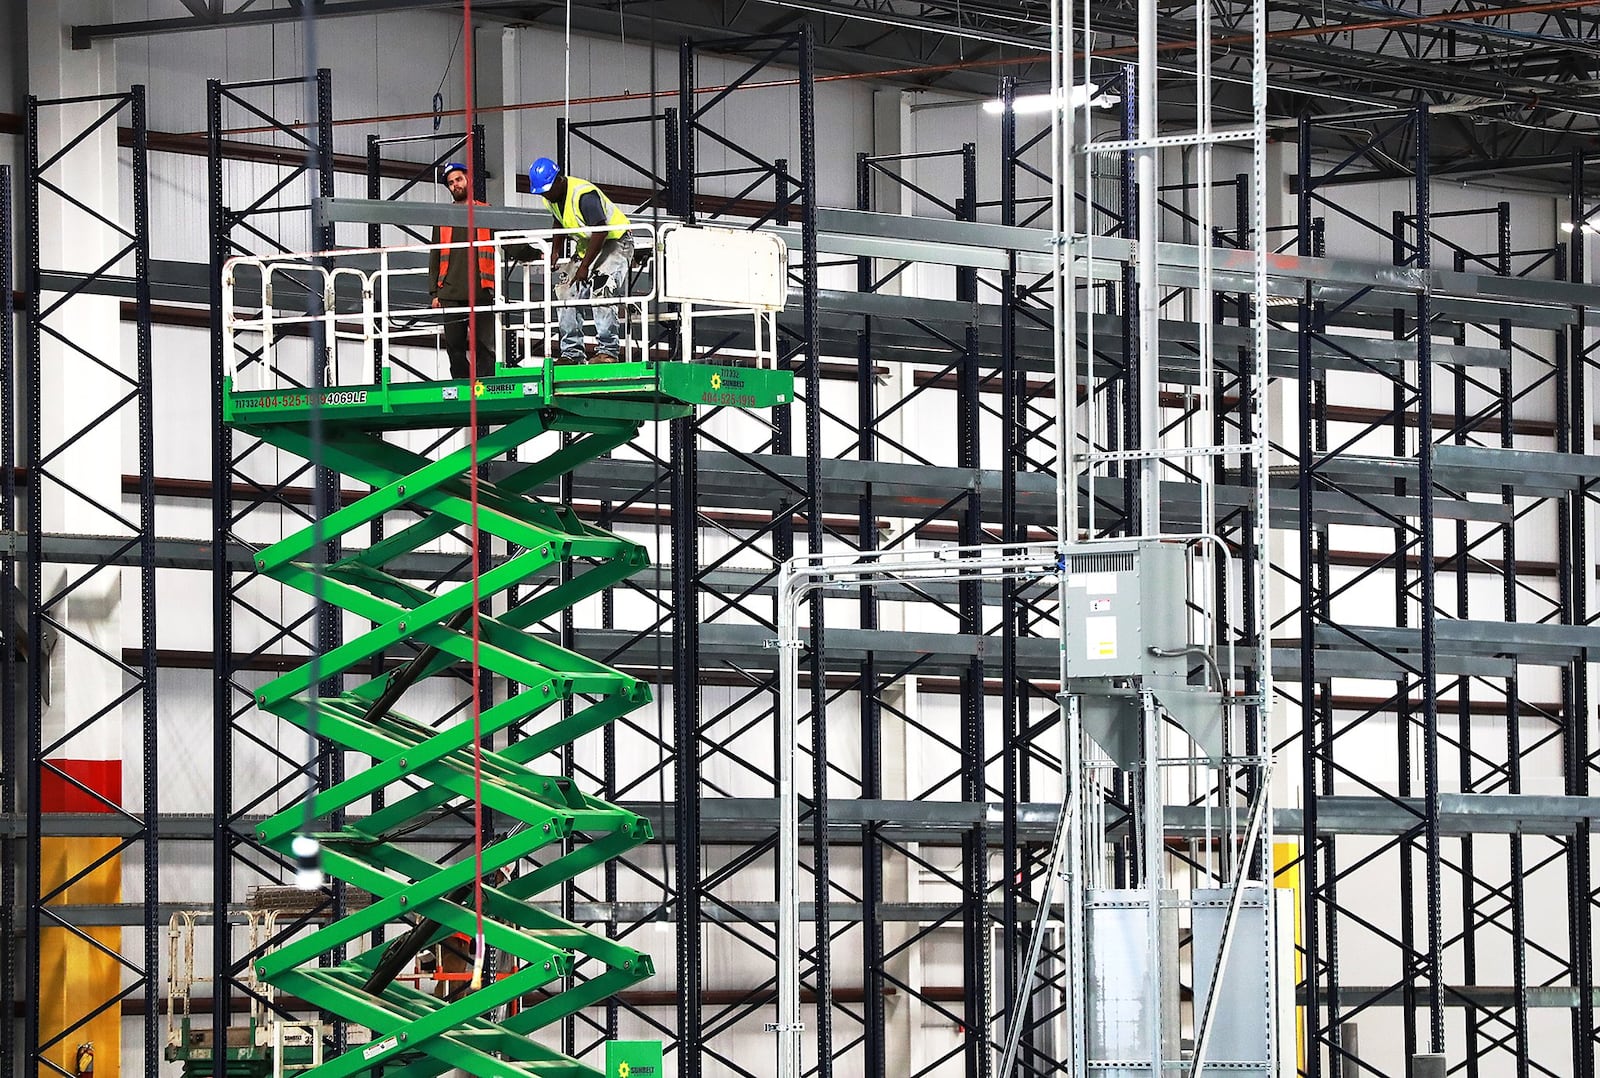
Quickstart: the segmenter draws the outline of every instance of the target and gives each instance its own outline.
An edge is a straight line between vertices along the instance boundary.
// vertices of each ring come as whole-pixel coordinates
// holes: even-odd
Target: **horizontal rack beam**
[[[1440,793],[1440,827],[1448,836],[1511,834],[1557,836],[1569,835],[1579,824],[1600,824],[1600,796],[1452,793]],[[878,835],[899,841],[950,842],[980,823],[992,827],[1005,822],[1001,804],[948,801],[872,799],[829,799],[829,824],[841,842],[859,838],[860,827],[871,824]],[[1333,835],[1398,836],[1415,829],[1424,817],[1422,798],[1397,799],[1348,795],[1318,799],[1318,833]],[[702,800],[701,821],[705,838],[712,843],[740,843],[770,837],[778,823],[778,799],[717,797]],[[41,820],[39,833],[46,837],[128,837],[143,831],[143,818],[65,812]],[[1060,806],[1050,802],[1027,802],[1016,806],[1019,840],[1037,843],[1052,841]],[[216,836],[211,816],[198,813],[161,813],[158,820],[162,841],[210,841]],[[1164,810],[1175,838],[1202,839],[1206,831],[1205,811],[1201,807],[1174,804]],[[657,828],[656,841],[672,841],[672,806],[650,801],[621,801],[621,807],[649,818]],[[434,821],[414,833],[417,841],[459,841],[472,835],[468,821]],[[1300,832],[1305,821],[1299,808],[1274,809],[1274,828],[1283,833]],[[15,838],[27,835],[27,820],[22,814],[0,815],[0,835]],[[241,834],[252,830],[264,817],[237,819],[233,826]],[[1120,828],[1125,821],[1113,818],[1107,826]]]
[[[1435,656],[1439,674],[1510,679],[1520,666],[1561,666],[1583,651],[1600,649],[1600,627],[1453,621],[1441,619]],[[830,684],[858,673],[860,661],[872,654],[885,673],[896,668],[919,676],[953,678],[964,675],[975,658],[987,673],[1000,670],[999,638],[951,633],[855,629],[830,626],[825,629],[825,665]],[[1418,677],[1420,630],[1378,627],[1346,635],[1326,628],[1317,633],[1317,677],[1408,681]],[[770,675],[776,671],[771,631],[755,625],[714,622],[699,627],[708,658],[701,675]],[[618,629],[575,628],[573,646],[580,653],[646,678],[656,670],[660,649],[656,636]],[[1059,644],[1054,638],[1024,637],[1017,642],[1017,674],[1029,681],[1055,683]],[[1297,640],[1278,640],[1270,651],[1277,678],[1297,682],[1303,666]],[[305,661],[303,653],[267,653],[235,659],[240,670],[275,673]],[[161,664],[167,668],[209,668],[208,652],[163,652]],[[140,658],[138,649],[125,649],[126,662]]]
[[[1523,325],[1570,325],[1574,308],[1600,306],[1600,286],[1387,265],[1344,259],[1270,253],[1267,258],[1268,290],[1280,295],[1299,294],[1309,285],[1312,300],[1345,301],[1360,297],[1362,309],[1385,310],[1408,306],[1419,291],[1428,290],[1436,314],[1459,312],[1469,321],[1489,324],[1507,316]],[[1019,272],[1053,273],[1052,234],[1044,229],[947,220],[859,210],[822,209],[818,211],[819,249],[826,253],[876,257],[995,270],[1007,270],[1014,251]],[[1198,245],[1163,242],[1156,245],[1162,283],[1194,287],[1203,256]],[[1212,248],[1212,263],[1216,291],[1250,291],[1254,260],[1250,251]],[[1082,264],[1079,271],[1107,279],[1120,276],[1121,266],[1135,257],[1132,240],[1094,236],[1094,261]],[[1089,239],[1081,236],[1072,240],[1073,257],[1087,260]],[[798,228],[775,228],[793,247],[800,244]]]

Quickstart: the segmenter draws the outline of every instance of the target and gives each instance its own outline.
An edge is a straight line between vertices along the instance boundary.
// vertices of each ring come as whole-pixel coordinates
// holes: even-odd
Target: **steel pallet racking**
[[[157,974],[160,865],[154,492],[147,154],[144,87],[119,94],[49,101],[29,96],[25,115],[23,261],[26,296],[21,369],[8,366],[7,403],[20,385],[26,517],[25,561],[27,665],[25,702],[8,693],[0,707],[26,709],[26,771],[9,768],[8,796],[23,801],[30,828],[24,845],[25,951],[23,991],[12,981],[6,1002],[23,1010],[23,1049],[10,1057],[29,1067],[54,1068],[91,1022],[140,990],[153,997]],[[132,662],[73,623],[67,606],[77,592],[101,588],[123,563],[137,569],[136,615],[141,651]],[[123,951],[121,936],[98,933],[72,902],[75,884],[121,871],[121,857],[132,850],[140,854],[142,882],[134,925],[143,931],[140,946]],[[52,671],[35,644],[49,633],[71,642],[73,663],[115,675],[118,687],[46,733],[46,698]],[[132,186],[128,203],[110,214],[93,204],[100,179],[65,167],[72,151],[123,118],[129,129]],[[139,471],[132,511],[104,496],[94,478],[68,469],[79,442],[118,435],[124,422],[133,426]],[[87,949],[77,957],[95,968],[86,981],[88,998],[71,1000],[55,1029],[42,1025],[41,980],[47,930],[57,953],[69,939]],[[106,532],[97,552],[57,575],[45,543],[46,500],[87,509]],[[71,850],[53,849],[60,860],[46,871],[40,819],[47,785],[59,811],[66,803],[127,822]],[[95,353],[94,316],[78,318],[84,303],[109,303],[107,295],[131,297],[134,345],[131,369],[116,368]],[[138,801],[127,805],[120,794],[70,771],[74,759],[101,759],[107,736],[137,749]],[[41,221],[46,213],[79,217],[109,255],[99,266],[78,269],[55,243],[49,253],[63,262],[47,264]],[[44,400],[44,343],[60,348],[61,372],[76,370],[99,398],[78,413],[62,412],[63,399]],[[159,1056],[158,1019],[152,1007],[142,1023],[141,1064],[151,1073]],[[137,733],[130,737],[121,730],[122,709],[138,707]],[[7,442],[6,494],[15,494],[14,444]],[[60,137],[46,143],[41,127],[49,116]],[[5,512],[9,520],[16,509],[8,496]],[[7,410],[6,434],[14,432]]]
[[[1296,301],[1273,329],[1268,359],[1276,378],[1296,378],[1301,427],[1282,446],[1296,460],[1297,490],[1276,486],[1270,512],[1276,530],[1309,521],[1298,602],[1273,614],[1310,624],[1275,650],[1287,703],[1306,712],[1306,808],[1281,820],[1304,837],[1309,1072],[1327,1074],[1349,1060],[1376,1069],[1380,1045],[1348,1049],[1340,1026],[1381,1006],[1399,1006],[1418,1050],[1436,1044],[1508,1059],[1522,1072],[1593,1074],[1591,835],[1590,781],[1593,579],[1584,572],[1594,493],[1586,394],[1595,366],[1582,243],[1553,254],[1519,250],[1503,228],[1492,252],[1446,237],[1446,216],[1429,210],[1427,173],[1413,177],[1418,206],[1400,220],[1373,221],[1397,250],[1388,267],[1326,258],[1313,206],[1338,207],[1341,172],[1309,157],[1299,166],[1303,202],[1293,225],[1298,257],[1275,267],[1273,292]],[[676,889],[671,911],[575,889],[565,901],[596,919],[674,917],[687,966],[727,940],[761,942],[774,913],[730,884],[759,875],[776,820],[765,798],[721,797],[698,764],[736,751],[748,718],[709,714],[693,694],[714,675],[745,681],[756,712],[773,697],[762,627],[730,616],[768,602],[772,564],[801,537],[873,548],[881,515],[1017,538],[1049,524],[1054,448],[1027,374],[1041,356],[1041,244],[1013,179],[1039,171],[1013,132],[1003,140],[1001,230],[966,220],[910,222],[821,209],[786,164],[760,163],[776,221],[798,208],[814,236],[810,258],[885,259],[911,241],[929,264],[953,265],[951,250],[993,240],[998,257],[975,261],[979,291],[959,312],[942,301],[815,290],[814,316],[785,319],[806,356],[855,356],[852,375],[927,355],[930,324],[957,345],[956,389],[976,374],[980,401],[998,376],[1005,437],[998,468],[965,457],[955,468],[879,460],[876,426],[891,403],[859,396],[856,460],[827,460],[809,441],[831,370],[810,364],[804,449],[782,425],[757,449],[727,446],[702,427],[678,428],[670,462],[627,458],[573,477],[571,493],[618,515],[671,505],[674,564],[648,590],[670,588],[673,608],[727,610],[729,617],[677,618],[672,731],[659,749],[682,783],[669,805],[647,805],[680,858],[659,884]],[[822,867],[861,851],[861,893],[821,890],[822,937],[861,918],[864,992],[834,990],[820,1072],[885,1051],[879,934],[889,925],[1017,923],[1029,906],[1013,872],[1035,880],[1052,817],[1028,797],[1051,767],[1051,718],[1023,707],[1048,691],[1054,665],[1029,639],[1044,614],[1000,591],[938,595],[966,619],[965,656],[929,655],[950,638],[890,637],[872,599],[859,598],[859,623],[827,626],[811,656],[814,711],[862,690],[861,772],[823,774],[821,810],[810,820]],[[884,799],[874,724],[894,709],[893,682],[911,673],[957,686],[972,737],[971,695],[999,677],[1005,735],[998,753],[968,738],[962,755],[968,787],[959,806]],[[1363,862],[1393,870],[1408,929],[1385,942],[1398,976],[1386,986],[1353,983],[1345,951],[1363,913],[1347,889]],[[208,567],[235,592],[248,570],[230,526],[219,526],[208,563],[156,543],[83,547],[39,531],[28,536],[29,560]],[[729,1056],[721,1045],[768,1006],[770,984],[721,995],[687,977],[674,992],[684,1053]],[[907,843],[965,843],[955,904],[884,901],[881,857]],[[248,804],[218,800],[220,828],[158,816],[115,823],[118,834],[218,841],[218,915],[228,915],[238,835],[255,826]],[[1389,762],[1430,754],[1409,777],[1356,798],[1336,779],[1368,761],[1353,757],[1362,730],[1397,715]],[[619,628],[610,614],[600,628],[569,627],[579,648],[639,671],[653,669],[656,626]],[[693,98],[665,133],[689,144],[687,173],[649,178],[709,220],[723,215],[694,182],[692,144],[714,120]],[[763,565],[701,564],[698,537],[728,531],[727,510],[765,511],[777,525],[740,537]],[[962,1052],[983,1058],[987,946],[969,933],[959,1008],[969,1033]],[[237,518],[233,497],[305,512],[293,475],[242,493],[234,473],[244,449],[216,467],[219,522]],[[1108,375],[1093,397],[1103,403],[1108,450],[1128,442],[1119,371],[1131,346],[1106,315]],[[1553,946],[1546,926],[1527,925],[1529,885],[1561,875],[1572,923]],[[1473,982],[1468,954],[1487,955],[1500,932],[1530,949],[1507,988]],[[218,718],[232,727],[253,676],[244,657],[219,644]],[[1389,403],[1372,416],[1328,396],[1330,371],[1389,380]],[[1341,604],[1353,570],[1394,600],[1394,625],[1351,621]],[[1563,752],[1563,797],[1530,795],[1521,768],[1551,745]],[[1382,663],[1397,689],[1375,701],[1336,691],[1335,682]],[[1559,670],[1560,707],[1548,709],[1526,695],[1520,664]],[[1527,567],[1513,533],[1531,525],[1554,537],[1554,565]],[[1339,154],[1401,149],[1415,159],[1422,114],[1393,117],[1392,141]],[[1540,1007],[1570,1010],[1566,1044],[1532,1033]],[[1589,221],[1587,157],[1573,162],[1572,221]],[[1347,527],[1385,535],[1375,559],[1337,546]],[[1111,528],[1132,499],[1119,481],[1095,492]],[[1229,343],[1248,311],[1223,298],[1215,340]],[[1432,849],[1442,876],[1413,884],[1401,866]],[[1350,450],[1356,425],[1386,444],[1382,463]],[[1419,353],[1450,382],[1451,400],[1413,372]],[[998,846],[1005,872],[982,882],[974,855]],[[1369,860],[1348,836],[1373,830],[1391,836]],[[1196,345],[1173,339],[1162,361],[1179,374]],[[813,991],[829,986],[828,946],[811,955]],[[1482,610],[1520,626],[1497,635],[1464,615]],[[1556,456],[1527,457],[1514,438],[1551,438]],[[1549,429],[1527,418],[1545,391],[1557,396]],[[613,741],[601,757],[607,797],[617,795]],[[802,46],[772,43],[753,58],[753,70]],[[1556,464],[1570,467],[1570,482],[1530,486]],[[1540,373],[1524,381],[1504,357],[1538,360]],[[1459,1007],[1480,1020],[1457,1034],[1445,1009]],[[304,622],[285,621],[274,633],[306,645]],[[1460,879],[1460,929],[1451,931],[1451,876]],[[1498,602],[1469,585],[1477,578],[1500,583]],[[133,914],[81,909],[82,924]],[[1532,577],[1554,580],[1555,597],[1533,594]],[[136,916],[148,921],[162,897],[150,891]],[[441,555],[427,570],[445,576],[459,560]],[[224,956],[218,974],[235,977],[241,957]],[[1400,327],[1390,342],[1368,335],[1376,325]],[[771,483],[764,493],[738,477],[748,471]],[[1437,255],[1461,258],[1451,270],[1426,264]],[[999,844],[986,807],[1000,802]],[[1504,841],[1509,868],[1498,869],[1492,852]],[[998,791],[986,766],[1004,757]],[[218,1014],[226,1021],[231,993],[217,993]],[[44,823],[10,831],[36,841]]]
[[[1583,630],[1582,603],[1593,584],[1581,560],[1583,503],[1592,497],[1594,463],[1582,456],[1587,343],[1583,315],[1595,296],[1559,282],[1581,279],[1581,243],[1520,249],[1512,243],[1509,204],[1434,213],[1427,161],[1429,115],[1421,109],[1369,119],[1368,130],[1330,138],[1312,121],[1301,122],[1296,243],[1301,257],[1323,257],[1324,214],[1382,236],[1393,247],[1395,275],[1360,288],[1320,289],[1308,281],[1295,308],[1300,357],[1298,459],[1301,582],[1298,607],[1305,808],[1300,869],[1304,885],[1306,1071],[1313,1075],[1380,1065],[1372,1038],[1346,1043],[1347,1023],[1371,1020],[1374,1006],[1399,1006],[1403,1056],[1443,1051],[1472,1074],[1505,1061],[1519,1073],[1593,1073],[1588,823],[1581,801],[1546,826],[1499,840],[1492,819],[1445,822],[1444,807],[1452,793],[1469,802],[1503,792],[1526,797],[1525,771],[1540,750],[1559,743],[1567,795],[1585,792],[1590,633]],[[1329,191],[1362,161],[1382,157],[1407,164],[1412,207],[1377,220]],[[1394,807],[1377,840],[1356,840],[1326,816],[1357,789]],[[1528,922],[1529,889],[1557,875],[1570,898],[1565,939]],[[1337,330],[1388,320],[1397,347],[1392,357],[1359,357]],[[1535,1034],[1530,1007],[1569,1006],[1570,1052]],[[1333,398],[1335,380],[1376,385],[1387,406],[1355,409]],[[1496,240],[1489,251],[1449,235],[1457,224],[1491,219]],[[1387,680],[1393,690],[1367,699],[1335,688],[1335,677]],[[1361,893],[1377,880],[1394,889],[1399,912],[1385,919]],[[1562,699],[1556,709],[1529,698],[1550,670],[1559,672]],[[1519,554],[1519,542],[1553,545],[1557,559],[1537,567]],[[1389,982],[1364,986],[1345,969],[1388,969]],[[1505,967],[1513,983],[1503,989],[1481,983],[1482,970]],[[1553,423],[1526,416],[1546,393],[1554,396]],[[1333,142],[1339,146],[1334,163],[1312,151]],[[1574,205],[1582,206],[1580,163],[1574,170]],[[1449,257],[1452,271],[1435,268],[1435,254]],[[1392,721],[1392,741],[1372,732]]]
[[[228,356],[223,323],[223,266],[234,255],[289,252],[282,223],[308,213],[314,197],[333,195],[332,73],[323,68],[308,76],[231,83],[210,79],[207,85],[212,417],[213,724],[216,732],[213,761],[212,1030],[232,1029],[236,999],[252,1000],[292,1019],[286,1002],[269,1000],[246,973],[260,953],[235,954],[232,925],[241,902],[240,875],[261,885],[281,884],[294,870],[289,858],[260,844],[245,818],[273,812],[306,780],[326,789],[343,779],[344,754],[325,738],[314,753],[302,753],[267,739],[256,726],[256,692],[263,664],[294,660],[284,645],[319,654],[336,646],[342,633],[338,613],[323,602],[312,602],[303,612],[273,611],[249,552],[259,540],[255,528],[271,535],[282,519],[310,524],[336,507],[340,484],[332,471],[294,462],[282,476],[258,438],[238,439],[226,420],[224,388],[228,371],[264,362],[259,352]],[[289,165],[271,182],[233,169],[224,151],[224,130],[236,114],[265,125],[292,148]],[[272,948],[324,915],[336,920],[343,915],[343,884],[337,882],[329,893],[259,944],[257,951]],[[308,135],[296,122],[273,114],[282,90],[297,110],[309,102],[313,119]],[[315,251],[333,247],[332,224],[314,222],[308,237]],[[240,753],[263,753],[279,770],[235,767]],[[284,206],[279,196],[305,182],[305,199]],[[336,1049],[344,1048],[344,1025],[334,1024]],[[244,563],[229,557],[234,543],[245,547]],[[320,293],[306,288],[306,303],[320,302]],[[330,544],[320,557],[332,561],[337,548]],[[331,681],[321,691],[335,696],[340,688]],[[309,477],[309,492],[295,487]]]

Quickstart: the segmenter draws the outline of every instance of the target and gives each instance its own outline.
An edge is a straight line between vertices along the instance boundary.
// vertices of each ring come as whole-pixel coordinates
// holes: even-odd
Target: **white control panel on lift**
[[[746,310],[775,311],[784,309],[787,297],[788,248],[782,238],[770,233],[735,229],[668,226],[661,231],[663,262],[662,298],[668,301]]]

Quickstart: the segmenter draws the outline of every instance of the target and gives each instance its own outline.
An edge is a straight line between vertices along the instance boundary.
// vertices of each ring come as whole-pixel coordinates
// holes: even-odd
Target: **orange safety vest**
[[[480,292],[493,292],[495,288],[494,263],[492,246],[477,248],[477,256]],[[456,250],[446,247],[440,250],[439,272],[435,287],[442,288],[447,278],[450,257]],[[440,244],[449,244],[453,242],[454,226],[440,226]],[[476,243],[491,244],[491,232],[487,229],[476,229]],[[476,201],[474,205],[488,205]]]

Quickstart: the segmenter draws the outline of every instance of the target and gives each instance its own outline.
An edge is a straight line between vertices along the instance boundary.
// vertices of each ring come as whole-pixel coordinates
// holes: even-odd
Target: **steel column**
[[[861,826],[862,922],[863,1047],[866,1074],[885,1074],[887,1047],[884,964],[885,936],[878,909],[884,898],[884,849],[876,824],[869,823]],[[883,712],[876,655],[869,651],[862,660],[860,689],[862,798],[883,798]],[[857,339],[857,418],[859,430],[859,456],[862,461],[878,460],[878,407],[871,317],[864,317]],[[865,485],[858,500],[857,542],[864,555],[879,546],[873,487]],[[866,153],[856,155],[857,209],[873,210],[872,172]],[[877,590],[863,585],[859,594],[859,618],[862,629],[879,629]],[[872,258],[857,259],[857,291],[870,294],[875,286]]]
[[[1579,1001],[1572,1020],[1573,1078],[1594,1078],[1596,1072],[1593,955],[1594,910],[1593,901],[1592,830],[1587,821],[1579,821],[1572,836],[1568,860],[1568,879],[1570,970]],[[1556,451],[1580,453],[1585,445],[1583,387],[1589,344],[1586,309],[1580,308],[1567,340],[1558,341],[1556,391]],[[1563,761],[1567,792],[1585,795],[1589,792],[1591,760],[1589,703],[1585,663],[1577,662],[1561,669],[1562,706],[1568,734],[1563,740]],[[1586,556],[1581,491],[1559,502],[1557,556],[1561,590],[1559,618],[1562,624],[1582,624],[1586,619],[1584,607],[1586,588],[1582,576],[1590,571]],[[1574,154],[1570,220],[1574,223],[1570,252],[1569,278],[1576,282],[1587,281],[1584,227],[1593,217],[1585,207],[1585,156]]]
[[[693,416],[670,423],[670,450],[673,593],[672,660],[675,830],[674,879],[676,887],[677,1031],[677,1072],[684,1078],[701,1078],[704,1065],[704,1032],[702,1027],[703,943],[701,882],[703,875],[700,832],[700,624],[698,479],[698,445]],[[679,121],[683,128],[678,140],[679,213],[692,223],[696,170],[695,103],[696,57],[692,41],[684,37],[679,50]],[[689,359],[690,340],[680,341],[683,357]]]
[[[13,267],[13,238],[14,234],[12,168],[0,164],[0,531],[16,534],[16,428]],[[19,701],[16,664],[20,652],[17,637],[16,558],[0,558],[0,630],[4,635],[0,666],[0,813],[10,816],[17,811],[18,793]],[[0,1061],[0,1078],[14,1078],[18,1074],[17,1013],[23,1002],[18,993],[21,942],[15,925],[19,873],[24,856],[16,838],[0,841],[0,957]]]
[[[1021,697],[1017,661],[1017,644],[1021,617],[1015,581],[1006,580],[1001,586],[1001,714],[1002,746],[1001,925],[1020,926],[1018,894],[1025,888],[1031,892],[1032,873],[1024,871],[1017,833],[1017,809],[1024,781],[1019,773],[1029,766],[1023,755],[1022,713],[1027,704]],[[1014,251],[1000,279],[1001,318],[1000,333],[1001,453],[1001,541],[1008,544],[1022,540],[1016,512],[1017,476],[1026,463],[1023,431],[1018,429],[1026,404],[1026,375],[1016,353],[1017,303],[1016,259]],[[1000,79],[1000,224],[1013,227],[1017,222],[1015,77]],[[1002,1020],[1008,1023],[1018,1020],[1018,1009],[1027,1005],[1018,991],[1022,937],[1008,926],[1002,933],[1001,958]],[[1031,1023],[1025,1039],[1030,1050],[1034,1047]],[[1026,1055],[1028,1070],[1034,1070],[1032,1050]]]
[[[24,259],[28,307],[24,352],[28,554],[29,730],[25,782],[30,830],[27,854],[29,993],[25,1006],[24,1065],[46,1069],[59,1066],[43,1053],[66,1044],[135,989],[153,997],[158,974],[160,874],[157,727],[155,558],[147,137],[143,86],[134,85],[125,93],[58,101],[28,97],[25,124],[26,233]],[[42,787],[48,780],[68,796],[89,798],[98,812],[132,812],[122,799],[88,786],[50,761],[76,756],[75,749],[92,743],[100,722],[139,698],[140,824],[46,894],[42,876]],[[128,684],[111,699],[94,701],[89,713],[68,716],[63,734],[44,745],[44,702],[50,673],[40,646],[48,630],[82,642],[67,620],[67,597],[99,570],[118,575],[125,564],[138,574],[139,642],[144,653],[136,666],[85,642],[79,662],[111,664]],[[114,961],[129,981],[106,997],[77,1000],[78,1018],[60,1030],[41,1030],[41,931],[46,927],[85,943]],[[140,925],[145,935],[137,959],[88,936],[62,902],[68,887],[94,872],[119,871],[123,851],[141,845]],[[119,529],[104,561],[62,581],[46,599],[43,576],[51,562],[44,549],[44,503],[47,489],[95,507]],[[95,501],[86,476],[64,473],[66,450],[132,414],[140,473],[136,512]],[[126,212],[88,205],[73,193],[74,178],[62,163],[68,150],[126,114],[129,136],[131,187]],[[105,292],[114,265],[133,262],[133,361],[128,371],[73,338],[78,327],[66,307],[73,298]],[[111,405],[86,418],[72,417],[46,445],[44,409],[62,403],[43,399],[42,348],[46,339],[61,343],[67,363],[86,359],[117,379]],[[88,271],[43,265],[41,203],[47,199],[90,220],[89,228],[104,228],[116,253],[105,264]],[[43,112],[83,106],[95,113],[75,135],[67,131],[59,149],[45,157],[40,145]],[[158,1060],[160,1022],[154,1007],[140,1024],[143,1043],[135,1059],[151,1074]],[[72,286],[50,285],[53,301],[45,301],[45,274],[74,276]],[[128,742],[120,721],[113,736]],[[117,458],[99,463],[114,470]]]
[[[239,819],[273,800],[282,783],[263,793],[248,786],[237,800],[236,736],[251,744],[248,734],[241,734],[241,720],[255,712],[254,674],[240,664],[235,639],[235,615],[242,613],[249,623],[266,621],[265,651],[288,639],[320,654],[339,639],[339,617],[323,604],[303,620],[284,612],[277,622],[242,595],[253,575],[231,563],[226,553],[252,515],[274,506],[290,519],[305,512],[285,496],[287,486],[309,471],[306,464],[274,482],[256,478],[252,465],[264,451],[256,439],[236,437],[224,414],[223,381],[236,357],[242,367],[261,362],[258,354],[227,355],[222,323],[222,267],[229,257],[262,249],[282,253],[288,248],[256,219],[281,212],[281,206],[263,206],[260,191],[245,189],[226,166],[224,137],[228,108],[240,108],[256,118],[267,120],[300,154],[276,188],[283,191],[307,173],[306,206],[332,193],[332,95],[330,73],[324,68],[309,76],[239,83],[211,80],[207,83],[211,346],[213,650],[213,786],[212,1019],[213,1029],[226,1030],[233,1025],[232,1003],[241,974],[258,954],[236,954],[229,922],[241,865],[251,874],[266,875],[286,863],[277,853],[257,846]],[[279,87],[301,87],[305,105],[314,111],[308,135],[293,120],[276,118],[250,100],[251,95]],[[308,760],[279,753],[279,761],[291,767],[295,778],[311,775],[324,788],[341,775],[343,757],[325,740]],[[330,508],[338,499],[337,476],[323,468],[310,476],[314,502]],[[311,242],[321,251],[334,246],[333,223],[313,220]],[[307,382],[323,378],[322,364],[313,361]],[[215,1061],[219,1077],[236,1068],[224,1059]],[[312,624],[309,634],[298,629],[306,619]],[[291,923],[280,935],[292,935],[298,927]]]
[[[158,654],[155,537],[154,381],[152,347],[148,182],[148,147],[144,87],[137,85],[131,89],[129,105],[132,145],[130,154],[134,245],[134,310],[139,523],[140,674],[143,686],[140,703],[142,805],[144,817],[143,880],[143,951],[144,985],[147,1001],[159,985],[160,905],[160,763],[158,750],[157,663]],[[158,1073],[162,1027],[157,1007],[146,1006],[143,1024],[143,1065],[146,1076]]]
[[[24,204],[24,286],[28,303],[23,349],[24,466],[27,470],[27,529],[30,545],[26,567],[27,587],[27,639],[33,643],[43,639],[42,556],[36,538],[43,535],[42,478],[38,464],[42,456],[42,435],[38,412],[40,404],[41,224],[37,185],[40,165],[38,101],[30,95],[25,112],[24,177],[29,189]],[[43,815],[40,793],[44,685],[49,672],[37,661],[28,664],[27,691],[26,810],[31,829],[26,842],[26,864],[24,879],[29,899],[25,916],[27,989],[24,999],[24,1064],[36,1070],[40,1045],[39,1012],[41,994],[40,949],[42,914],[38,897],[43,845],[35,828]]]
[[[215,926],[227,926],[231,914],[234,847],[232,780],[233,766],[234,692],[232,683],[233,631],[233,582],[226,551],[233,520],[232,484],[233,432],[223,419],[223,388],[228,362],[222,322],[223,296],[221,273],[230,251],[230,213],[225,204],[222,147],[222,83],[218,80],[207,80],[210,327],[212,481],[212,620],[213,716],[213,812],[212,919]],[[212,951],[212,983],[216,986],[231,986],[234,971],[231,931],[214,928]],[[231,1024],[231,990],[212,991],[211,1028],[225,1031]],[[212,1065],[218,1078],[226,1078],[230,1067],[225,1055]]]
[[[1319,734],[1315,702],[1319,693],[1314,662],[1316,591],[1312,573],[1317,557],[1310,464],[1319,448],[1315,437],[1317,417],[1313,395],[1314,377],[1311,348],[1312,290],[1308,281],[1297,304],[1298,457],[1301,462],[1297,498],[1301,524],[1298,534],[1298,558],[1301,576],[1299,619],[1303,814],[1300,861],[1303,881],[1302,921],[1306,955],[1303,989],[1307,1050],[1305,1064],[1307,1078],[1321,1078],[1323,1071],[1320,950],[1319,858],[1322,840],[1317,827],[1317,792],[1321,783],[1318,748]],[[1312,153],[1309,119],[1301,118],[1298,130],[1298,162],[1301,178],[1297,206],[1297,253],[1308,257],[1312,251],[1310,184]]]

